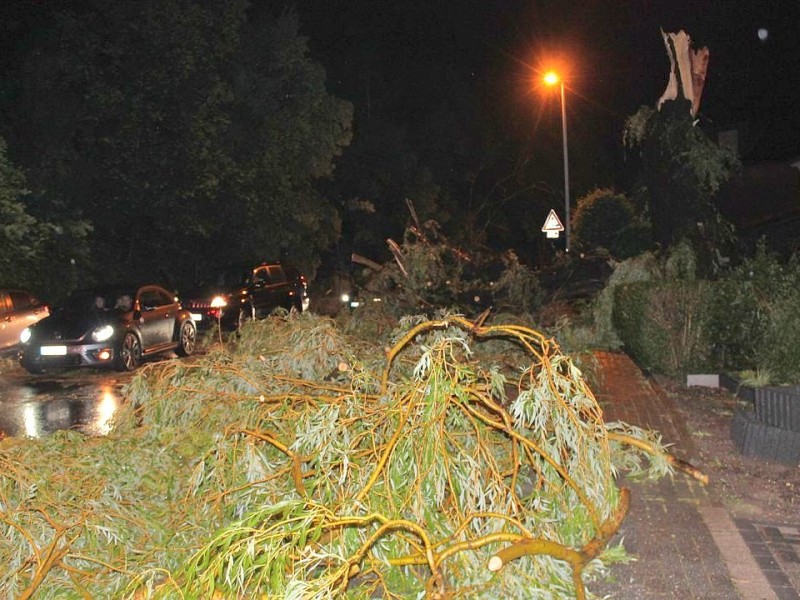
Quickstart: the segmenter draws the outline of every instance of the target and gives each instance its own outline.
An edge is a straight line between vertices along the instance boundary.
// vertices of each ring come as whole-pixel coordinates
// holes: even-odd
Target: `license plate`
[[[62,356],[67,354],[67,346],[42,346],[40,349],[40,354],[43,356]]]
[[[203,319],[203,315],[198,313],[191,313],[191,317],[193,321],[202,321]]]

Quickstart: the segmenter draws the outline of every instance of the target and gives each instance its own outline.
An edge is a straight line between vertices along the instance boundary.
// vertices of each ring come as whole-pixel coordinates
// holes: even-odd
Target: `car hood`
[[[50,316],[40,321],[33,326],[34,338],[36,342],[63,340],[61,341],[79,340],[96,328],[106,324],[118,324],[124,321],[124,315],[119,313],[95,311],[78,312],[67,309],[59,309]]]

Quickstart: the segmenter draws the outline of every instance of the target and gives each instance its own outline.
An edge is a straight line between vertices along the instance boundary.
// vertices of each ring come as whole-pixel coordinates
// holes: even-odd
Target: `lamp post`
[[[565,247],[567,253],[570,249],[570,208],[569,175],[568,145],[565,91],[564,81],[556,71],[548,71],[544,77],[545,84],[549,86],[560,85],[561,112],[562,122],[563,150],[564,188],[565,216]]]

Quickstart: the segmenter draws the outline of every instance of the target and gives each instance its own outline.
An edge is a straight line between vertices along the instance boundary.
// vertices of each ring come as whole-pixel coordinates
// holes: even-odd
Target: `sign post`
[[[558,238],[560,234],[565,228],[554,209],[551,209],[542,227],[541,231],[545,233],[547,238]]]

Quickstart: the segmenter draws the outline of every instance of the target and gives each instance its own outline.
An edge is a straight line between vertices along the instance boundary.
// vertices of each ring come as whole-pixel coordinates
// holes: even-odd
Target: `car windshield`
[[[126,288],[120,288],[118,289],[84,290],[72,294],[67,301],[65,305],[67,309],[81,312],[89,310],[107,311],[114,310],[125,312],[131,310],[133,305],[134,292]]]
[[[198,285],[201,287],[214,287],[224,289],[242,287],[248,284],[250,272],[245,268],[227,268],[212,273],[207,277],[200,280]]]

